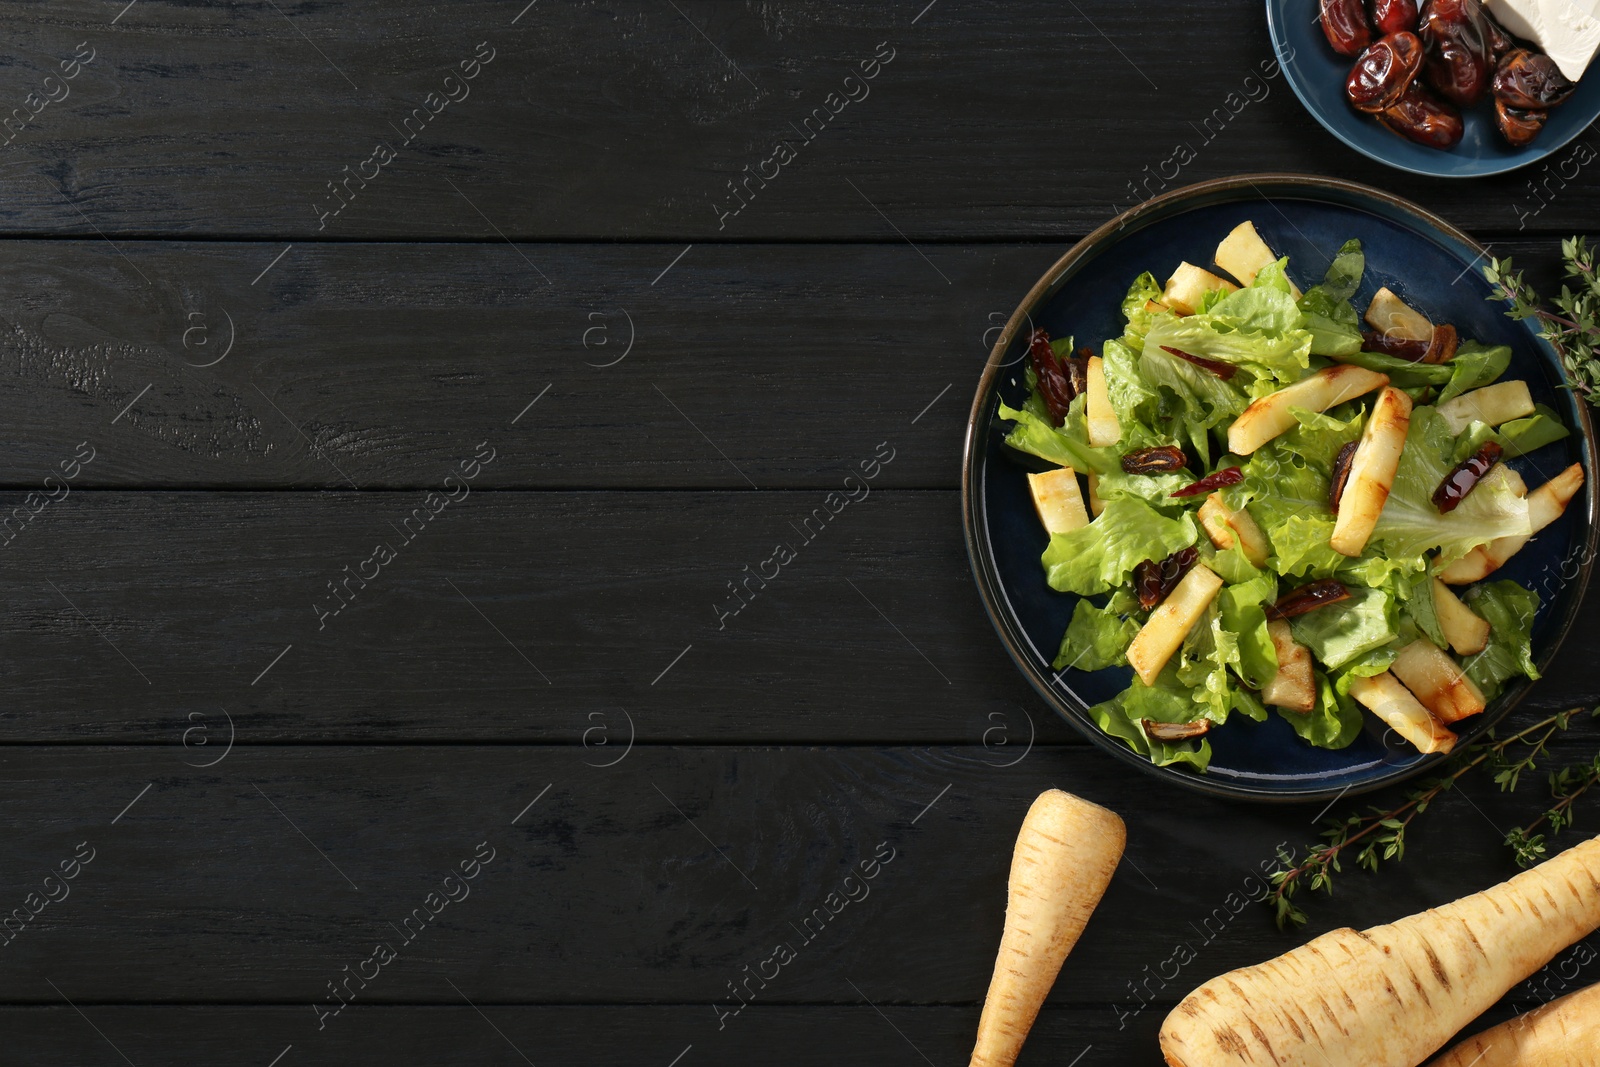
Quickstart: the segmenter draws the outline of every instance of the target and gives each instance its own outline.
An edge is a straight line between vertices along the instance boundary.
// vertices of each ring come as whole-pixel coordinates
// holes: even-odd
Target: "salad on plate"
[[[1538,676],[1530,645],[1540,594],[1495,572],[1565,509],[1585,482],[1581,464],[1527,480],[1508,462],[1569,435],[1556,411],[1535,403],[1525,380],[1504,380],[1511,349],[1479,344],[1380,287],[1363,313],[1353,302],[1366,267],[1359,241],[1339,248],[1320,283],[1301,293],[1251,221],[1227,234],[1213,255],[1219,274],[1184,261],[1163,286],[1148,272],[1134,280],[1122,304],[1125,330],[1095,354],[1037,328],[1028,335],[1027,400],[1018,408],[1000,405],[1009,446],[1053,465],[1028,475],[1033,502],[1050,541],[1040,559],[1050,588],[1079,596],[1054,663],[1056,670],[1133,669],[1127,689],[1088,710],[1101,729],[1157,763],[1207,768],[1211,733],[1235,714],[1261,721],[1276,713],[1308,744],[1337,750],[1356,740],[1368,712],[1424,754],[1451,751],[1455,724],[1478,715],[1514,675]]]

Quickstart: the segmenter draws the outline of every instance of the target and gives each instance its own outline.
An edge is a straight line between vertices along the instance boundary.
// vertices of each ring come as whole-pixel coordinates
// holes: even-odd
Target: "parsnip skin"
[[[1334,364],[1277,391],[1252,400],[1231,425],[1228,432],[1228,448],[1231,453],[1242,456],[1251,454],[1268,442],[1299,425],[1292,411],[1297,408],[1320,412],[1385,386],[1390,380],[1387,375],[1350,364]]]
[[[1386,336],[1397,339],[1427,341],[1432,339],[1435,327],[1427,317],[1407,304],[1386,287],[1382,287],[1374,295],[1364,316],[1368,324]]]
[[[1246,286],[1251,285],[1260,271],[1278,259],[1256,230],[1252,222],[1247,220],[1233,229],[1218,246],[1214,255],[1214,263]],[[1304,294],[1290,281],[1291,297],[1297,301]]]
[[[1161,604],[1155,608],[1127,648],[1127,660],[1145,685],[1155,685],[1155,679],[1203,615],[1224,584],[1223,580],[1202,563],[1196,563]]]
[[[1185,998],[1163,1023],[1159,1043],[1169,1067],[1412,1067],[1440,1048],[1454,1034],[1569,945],[1600,927],[1600,840],[1586,841],[1491,889],[1368,931],[1337,929],[1264,964],[1239,969],[1205,983]]]
[[[1444,725],[1388,670],[1375,676],[1354,678],[1349,687],[1349,694],[1424,754],[1453,751],[1457,736]]]
[[[1600,1056],[1600,983],[1551,1002],[1544,1006],[1463,1041],[1443,1056],[1431,1062],[1427,1067],[1591,1067]]]
[[[1117,443],[1121,437],[1120,423],[1110,402],[1102,357],[1092,356],[1087,360],[1086,375],[1085,429],[1091,447],[1108,447]]]
[[[1337,552],[1352,558],[1361,554],[1379,519],[1388,497],[1406,440],[1412,408],[1410,396],[1391,386],[1385,386],[1373,407],[1350,465],[1347,483],[1341,499],[1329,545]]]
[[[1003,935],[978,1028],[970,1067],[1011,1067],[1061,967],[1105,891],[1123,853],[1126,839],[1125,824],[1114,812],[1053,788],[1040,795],[1029,809],[1017,838],[1008,884],[1008,901]]]
[[[1215,289],[1222,289],[1228,292],[1236,291],[1239,286],[1187,262],[1181,262],[1167,283],[1160,302],[1180,316],[1192,315],[1203,302],[1206,293]]]

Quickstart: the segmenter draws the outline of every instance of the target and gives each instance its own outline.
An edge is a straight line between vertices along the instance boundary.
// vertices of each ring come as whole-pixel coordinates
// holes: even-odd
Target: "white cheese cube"
[[[1581,78],[1600,46],[1600,0],[1487,0],[1486,9],[1509,33],[1536,45],[1552,59],[1566,77],[1575,82]]]

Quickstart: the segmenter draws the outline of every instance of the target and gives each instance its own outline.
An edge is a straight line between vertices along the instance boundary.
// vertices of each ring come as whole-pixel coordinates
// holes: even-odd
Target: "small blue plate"
[[[1454,149],[1440,150],[1423,147],[1389,131],[1370,116],[1354,111],[1345,98],[1344,85],[1354,60],[1332,51],[1318,21],[1320,5],[1313,0],[1267,0],[1266,11],[1274,51],[1292,89],[1310,113],[1340,141],[1370,158],[1405,171],[1428,176],[1466,178],[1503,173],[1538,161],[1569,143],[1600,117],[1600,80],[1591,69],[1568,100],[1552,110],[1546,126],[1532,144],[1518,149],[1507,145],[1495,128],[1492,103],[1486,101],[1464,112],[1464,138]]]
[[[1240,222],[1251,219],[1272,249],[1290,257],[1290,274],[1303,289],[1319,281],[1334,251],[1349,238],[1361,239],[1368,264],[1356,305],[1361,307],[1384,284],[1438,320],[1452,322],[1462,337],[1513,347],[1507,378],[1527,379],[1535,400],[1559,412],[1572,435],[1511,462],[1533,487],[1580,460],[1590,474],[1580,499],[1497,572],[1541,593],[1541,605],[1532,633],[1536,663],[1547,666],[1576,615],[1600,538],[1593,478],[1594,437],[1587,407],[1566,388],[1557,355],[1529,324],[1507,319],[1479,273],[1486,251],[1467,235],[1411,203],[1363,185],[1309,176],[1263,174],[1216,180],[1172,191],[1124,213],[1077,244],[1041,278],[1016,309],[988,361],[971,412],[963,460],[963,516],[968,549],[980,595],[1002,641],[1025,676],[1053,708],[1103,749],[1144,771],[1206,793],[1261,800],[1315,800],[1374,789],[1424,772],[1445,757],[1421,755],[1369,715],[1367,730],[1348,748],[1334,752],[1305,744],[1276,713],[1260,724],[1237,715],[1209,735],[1214,754],[1207,774],[1155,765],[1097,729],[1086,709],[1126,689],[1132,674],[1126,667],[1087,672],[1050,667],[1078,598],[1048,588],[1039,558],[1048,541],[1031,504],[1025,475],[1030,462],[1002,443],[1008,425],[995,417],[1000,400],[1018,408],[1026,398],[1026,337],[1033,324],[1093,349],[1122,332],[1121,300],[1132,281],[1144,270],[1162,277],[1182,260],[1208,265],[1218,241]],[[1468,745],[1497,723],[1533,684],[1525,679],[1510,683],[1483,714],[1461,724],[1459,745]]]

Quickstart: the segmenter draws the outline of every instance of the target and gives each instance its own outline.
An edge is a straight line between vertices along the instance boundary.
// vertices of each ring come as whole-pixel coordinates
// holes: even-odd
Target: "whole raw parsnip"
[[[1059,790],[1048,790],[1034,801],[1024,820],[1016,842],[1008,885],[1008,902],[1002,939],[980,1021],[970,1067],[1011,1067],[1061,967],[1107,887],[1125,847],[1126,833],[1123,821],[1114,812]]]
[[[1491,889],[1369,931],[1335,930],[1264,964],[1239,969],[1206,982],[1183,1000],[1165,1020],[1160,1035],[1161,1050],[1172,1067],[1326,1067],[1330,1064],[1366,1067],[1415,1067],[1507,992],[1571,944],[1600,926],[1600,838],[1574,847]]]
[[[1443,1056],[1431,1062],[1429,1067],[1590,1067],[1600,1061],[1600,983],[1566,996],[1461,1042]]]

